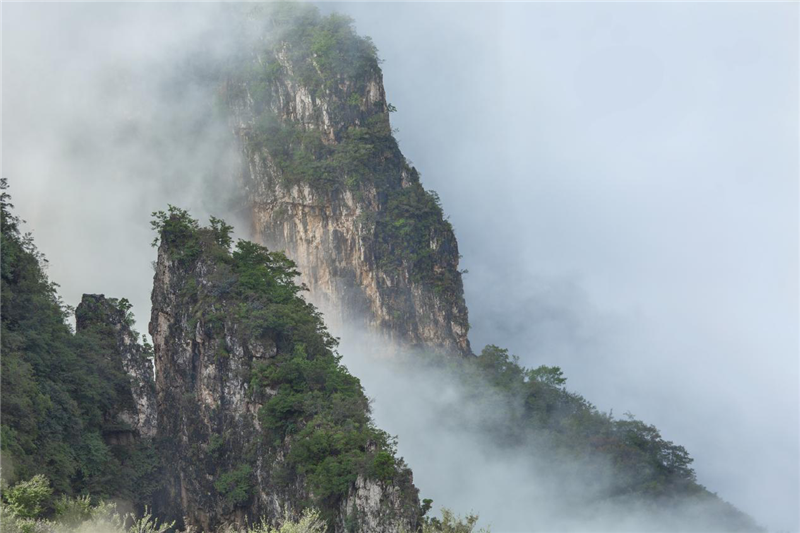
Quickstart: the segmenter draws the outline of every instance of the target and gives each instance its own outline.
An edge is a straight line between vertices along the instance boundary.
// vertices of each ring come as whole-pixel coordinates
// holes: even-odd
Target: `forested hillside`
[[[58,298],[57,285],[47,279],[45,257],[34,245],[31,235],[22,232],[22,222],[13,213],[6,184],[3,180],[2,205],[2,377],[2,434],[3,482],[10,483],[40,475],[47,476],[56,494],[73,495],[90,494],[97,498],[120,498],[138,506],[148,503],[154,489],[158,462],[151,442],[144,439],[111,437],[135,433],[135,428],[120,419],[119,413],[135,408],[129,378],[123,367],[113,324],[85,316],[86,324],[77,334],[66,324],[73,311]],[[132,316],[125,300],[111,300],[118,318],[124,318],[126,329],[132,325]],[[43,511],[52,511],[51,501]]]

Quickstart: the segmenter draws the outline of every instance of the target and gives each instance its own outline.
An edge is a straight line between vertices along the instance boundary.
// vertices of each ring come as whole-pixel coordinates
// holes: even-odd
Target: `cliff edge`
[[[389,116],[393,108],[387,103],[376,49],[370,40],[356,35],[348,18],[336,15],[326,17],[300,6],[277,6],[255,20],[265,27],[250,56],[226,79],[223,96],[231,113],[231,123],[240,143],[243,160],[242,178],[255,241],[283,251],[296,262],[312,299],[335,329],[343,323],[364,324],[402,346],[455,354],[470,355],[468,314],[464,299],[457,244],[451,224],[445,220],[437,195],[422,188],[417,170],[406,161],[392,133]]]
[[[165,487],[158,514],[184,522],[180,525],[210,531],[266,521],[275,526],[286,518],[297,518],[306,507],[320,509],[332,532],[356,531],[380,533],[417,530],[422,513],[410,471],[395,454],[392,440],[371,423],[368,403],[359,381],[340,365],[333,338],[327,332],[318,312],[298,295],[303,288],[293,283],[297,273],[294,263],[284,255],[243,240],[231,251],[230,226],[214,218],[210,228],[202,228],[185,212],[172,208],[169,214],[161,213],[156,223],[161,233],[153,292],[150,331],[154,341],[160,453],[165,465]]]

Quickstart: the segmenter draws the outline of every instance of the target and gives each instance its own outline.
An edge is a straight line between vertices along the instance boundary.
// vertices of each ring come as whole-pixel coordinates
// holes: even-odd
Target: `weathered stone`
[[[108,299],[103,295],[84,294],[81,302],[76,310],[76,324],[78,333],[82,333],[94,327],[110,329],[116,346],[107,356],[115,362],[119,362],[123,370],[130,380],[130,387],[133,408],[120,410],[116,416],[122,427],[129,427],[142,437],[151,438],[155,436],[157,421],[153,364],[138,341],[138,336],[132,329],[126,317],[126,311],[118,307],[118,301]],[[117,435],[109,435],[107,438],[116,443],[131,441],[132,435],[123,435],[124,431]]]
[[[435,273],[453,281],[443,293],[412,275],[410,263],[404,263],[398,270],[381,267],[380,229],[368,220],[382,217],[393,193],[408,187],[419,187],[419,176],[395,147],[382,163],[386,171],[362,180],[357,189],[340,186],[323,192],[305,183],[287,185],[270,149],[250,143],[259,122],[266,114],[283,124],[319,133],[323,143],[332,147],[345,141],[345,131],[377,120],[389,132],[389,113],[380,68],[374,59],[365,69],[364,79],[340,75],[336,82],[311,89],[295,73],[299,70],[285,49],[278,47],[276,52],[264,51],[255,60],[261,65],[277,61],[283,73],[267,83],[268,107],[250,94],[247,82],[237,82],[236,90],[228,90],[232,127],[240,142],[243,160],[241,180],[246,193],[254,239],[273,249],[284,250],[298,265],[303,281],[310,290],[310,298],[323,313],[332,331],[340,331],[343,324],[365,325],[400,346],[467,355],[472,354],[467,335],[469,327],[460,272],[458,246],[451,228],[443,224],[432,232],[429,245]]]
[[[155,503],[157,513],[165,518],[178,520],[180,526],[208,533],[265,521],[275,526],[287,517],[296,518],[315,498],[304,475],[298,474],[291,483],[277,481],[274,476],[284,465],[293,445],[291,435],[281,442],[265,438],[257,416],[262,405],[249,390],[253,366],[278,356],[275,339],[260,337],[256,340],[243,334],[236,319],[236,308],[241,302],[233,298],[204,299],[193,292],[202,287],[210,294],[215,292],[215,281],[224,277],[219,271],[229,268],[224,262],[220,264],[205,249],[197,260],[188,265],[174,258],[163,241],[159,251],[153,290],[150,328],[155,351],[159,449],[164,466],[164,489]],[[350,488],[330,524],[334,533],[344,533],[356,520],[360,524],[357,531],[368,533],[393,533],[416,530],[420,515],[419,501],[408,470],[398,473],[399,482],[382,483],[360,477]],[[243,477],[250,488],[245,498],[234,503],[226,499],[217,485],[222,476],[244,466],[248,471]],[[213,324],[209,322],[209,311],[224,319]],[[276,394],[276,390],[267,388],[263,393],[268,399]]]

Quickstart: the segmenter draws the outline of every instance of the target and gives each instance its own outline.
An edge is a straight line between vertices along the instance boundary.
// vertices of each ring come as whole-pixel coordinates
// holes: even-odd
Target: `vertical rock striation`
[[[327,333],[316,310],[299,296],[294,265],[285,257],[243,240],[231,254],[225,225],[202,229],[186,214],[176,211],[163,219],[153,292],[150,331],[154,341],[160,450],[165,466],[165,487],[158,510],[161,515],[184,521],[182,525],[208,531],[265,520],[274,525],[286,517],[296,517],[306,507],[320,508],[332,531],[394,532],[415,530],[420,518],[420,506],[410,471],[395,457],[390,440],[369,420],[368,403],[357,379],[348,374],[333,351],[335,342]]]
[[[84,294],[80,303],[75,312],[77,332],[80,336],[89,333],[102,333],[101,338],[110,341],[109,351],[104,354],[113,364],[121,366],[120,370],[130,379],[129,391],[124,391],[121,396],[127,396],[129,392],[129,401],[124,402],[113,412],[107,415],[111,418],[109,428],[117,428],[117,436],[106,435],[112,440],[133,432],[139,437],[150,438],[155,437],[157,417],[155,397],[154,370],[145,348],[138,341],[138,334],[132,330],[132,320],[128,312],[129,306],[125,300],[108,299],[103,295]]]
[[[267,38],[259,40],[251,57],[226,82],[224,93],[244,158],[242,177],[255,239],[275,249],[282,249],[296,262],[313,301],[336,328],[344,322],[366,325],[404,346],[448,353],[470,354],[468,314],[464,300],[457,243],[451,225],[444,219],[437,195],[423,190],[417,171],[405,160],[392,134],[389,115],[393,108],[387,103],[376,51],[370,40],[354,34],[349,19],[339,16],[322,17],[301,7],[300,12],[288,15],[277,8],[265,20]]]

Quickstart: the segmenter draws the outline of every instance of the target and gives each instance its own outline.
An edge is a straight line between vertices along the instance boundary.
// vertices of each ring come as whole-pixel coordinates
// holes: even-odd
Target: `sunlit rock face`
[[[125,309],[119,307],[119,301],[108,299],[103,295],[85,294],[76,310],[76,324],[78,333],[85,333],[92,330],[102,333],[113,340],[113,347],[106,356],[125,373],[129,380],[130,399],[112,415],[116,419],[118,430],[105,436],[108,440],[124,442],[134,437],[153,438],[156,433],[156,409],[154,380],[152,363],[143,347],[138,341],[138,335],[133,330]],[[115,427],[112,423],[109,427]]]
[[[344,323],[363,325],[402,346],[463,355],[470,354],[467,308],[464,301],[457,243],[451,225],[444,219],[437,200],[422,189],[417,171],[406,161],[392,135],[381,70],[370,42],[323,18],[303,30],[307,40],[315,43],[314,31],[338,35],[328,48],[304,48],[292,39],[296,29],[288,29],[282,37],[259,43],[243,75],[230,76],[223,92],[243,154],[242,179],[254,238],[272,249],[284,250],[297,264],[312,301],[321,309],[334,333]]]

